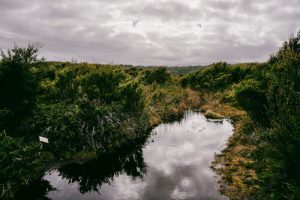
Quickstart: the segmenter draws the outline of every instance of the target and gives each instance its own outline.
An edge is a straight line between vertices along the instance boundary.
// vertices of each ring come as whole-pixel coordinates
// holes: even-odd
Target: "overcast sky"
[[[266,60],[271,53],[275,52],[284,40],[300,29],[300,0],[170,0],[0,0],[0,49],[12,48],[15,43],[20,46],[25,45],[29,42],[39,41],[44,45],[40,54],[50,60],[72,60],[105,63],[116,63],[142,65],[187,65],[206,64],[217,61],[238,62]]]

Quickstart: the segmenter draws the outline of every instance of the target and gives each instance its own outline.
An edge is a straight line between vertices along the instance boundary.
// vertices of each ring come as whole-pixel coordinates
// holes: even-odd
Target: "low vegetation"
[[[31,44],[26,48],[16,47],[1,54],[2,58],[0,64],[0,144],[0,173],[1,183],[0,196],[5,199],[13,198],[20,188],[30,183],[40,176],[47,166],[47,162],[53,160],[68,159],[89,159],[110,152],[147,135],[152,127],[162,122],[176,119],[182,116],[184,110],[191,106],[197,106],[197,102],[190,101],[191,91],[183,89],[177,79],[171,76],[166,69],[161,67],[148,69],[110,65],[101,65],[81,63],[46,62],[42,59],[38,59],[39,44]],[[38,136],[43,136],[49,138],[49,144],[39,145]]]
[[[257,63],[233,65],[229,65],[225,63],[217,63],[187,75],[181,81],[182,85],[186,87],[190,87],[205,93],[212,93],[218,102],[216,105],[220,104],[229,105],[246,111],[246,115],[237,115],[234,118],[236,123],[235,134],[231,137],[228,147],[224,150],[222,155],[218,156],[214,167],[223,175],[224,185],[222,191],[233,199],[300,199],[300,175],[299,171],[300,161],[299,157],[300,149],[300,49],[300,31],[297,36],[293,37],[286,41],[276,54],[272,55],[266,63]],[[226,116],[232,116],[232,112],[219,111]],[[223,164],[223,167],[219,167],[218,164]]]

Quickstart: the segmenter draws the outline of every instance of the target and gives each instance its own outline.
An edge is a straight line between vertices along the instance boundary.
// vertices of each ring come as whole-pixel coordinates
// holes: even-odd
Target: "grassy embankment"
[[[233,118],[235,126],[234,133],[228,143],[228,147],[216,159],[214,167],[222,176],[223,188],[220,190],[232,199],[300,199],[300,161],[299,157],[300,149],[300,54],[300,31],[296,37],[291,37],[266,63],[255,63],[232,65],[224,63],[217,63],[187,75],[181,81],[183,86],[192,88],[204,94],[204,110],[211,110],[206,114],[210,116],[221,117],[220,115]]]
[[[203,101],[201,110],[207,118],[219,119],[224,118],[231,118],[234,126],[233,135],[229,139],[227,146],[220,155],[216,155],[215,160],[212,164],[212,168],[221,176],[220,185],[220,192],[233,199],[241,199],[251,197],[257,190],[258,185],[252,183],[258,180],[257,179],[256,172],[251,165],[254,161],[249,155],[254,152],[255,146],[248,141],[248,137],[244,135],[244,130],[247,125],[246,123],[249,121],[249,117],[245,111],[240,108],[237,108],[223,101],[220,96],[223,94],[210,93],[206,92],[202,95]]]

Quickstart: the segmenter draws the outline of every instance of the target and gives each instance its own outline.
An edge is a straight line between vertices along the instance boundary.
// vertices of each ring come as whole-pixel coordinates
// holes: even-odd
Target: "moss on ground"
[[[205,113],[206,116],[210,118],[229,118],[233,120],[234,129],[233,134],[229,139],[227,143],[227,147],[218,155],[216,155],[215,160],[211,166],[221,178],[219,181],[220,187],[220,192],[232,199],[252,199],[258,188],[257,181],[257,177],[255,172],[253,169],[253,165],[254,161],[250,158],[255,149],[255,145],[252,144],[251,137],[251,131],[247,131],[247,127],[251,122],[245,111],[241,110],[221,101],[221,94],[204,92],[206,93],[199,93],[202,105],[201,104],[200,110]]]

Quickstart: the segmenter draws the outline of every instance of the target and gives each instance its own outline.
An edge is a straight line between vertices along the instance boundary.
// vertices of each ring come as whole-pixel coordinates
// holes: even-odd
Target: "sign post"
[[[40,147],[41,151],[43,147],[43,143],[47,143],[48,145],[49,141],[48,138],[40,136],[39,135],[39,140],[41,143],[40,142],[41,145]]]
[[[45,143],[49,143],[48,138],[40,136],[39,137],[39,141]]]

